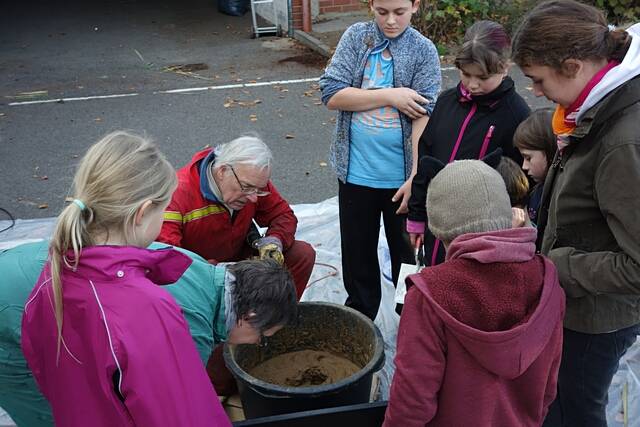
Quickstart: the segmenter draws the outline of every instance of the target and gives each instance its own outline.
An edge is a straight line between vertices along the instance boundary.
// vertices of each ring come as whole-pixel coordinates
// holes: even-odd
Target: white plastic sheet
[[[347,295],[342,283],[341,266],[340,239],[337,197],[319,203],[294,205],[293,208],[299,220],[296,238],[308,242],[313,245],[317,253],[317,263],[310,279],[310,284],[302,297],[302,301],[323,301],[343,304]],[[609,392],[608,420],[610,426],[640,427],[640,340],[631,348],[621,362]],[[395,312],[394,289],[390,276],[390,260],[382,223],[381,225],[378,253],[380,261],[382,288],[382,301],[375,322],[384,336],[386,362],[380,374],[380,399],[388,399],[390,385],[395,367],[393,363],[399,318]],[[0,251],[24,243],[50,237],[56,218],[29,220],[17,220],[14,227],[0,235]],[[0,427],[13,426],[8,417],[0,407]],[[9,221],[0,221],[0,230],[11,224]]]

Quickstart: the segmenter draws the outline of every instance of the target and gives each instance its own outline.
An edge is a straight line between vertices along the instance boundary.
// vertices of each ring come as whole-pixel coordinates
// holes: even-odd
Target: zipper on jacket
[[[448,163],[454,161],[462,139],[468,125],[471,119],[475,114],[477,110],[477,104],[474,102],[462,125],[460,129],[459,134],[453,149]]]
[[[475,114],[478,108],[478,104],[474,102],[462,125],[460,129],[459,134],[453,149],[448,164],[454,161],[462,139],[468,125],[471,119]],[[439,249],[440,241],[439,239],[436,239],[433,246],[432,253],[431,262],[431,266],[434,266],[437,259],[437,254]],[[481,150],[481,156],[483,151],[486,151],[485,143],[488,147],[488,143],[493,133],[494,126],[492,125],[485,136]]]
[[[558,152],[554,160],[551,165],[551,168],[558,168],[562,171],[564,166],[562,161],[563,159],[563,155],[562,151],[558,150]]]
[[[485,156],[488,149],[489,143],[492,137],[493,133],[495,129],[495,125],[491,125],[488,130],[483,140],[483,141],[479,155],[478,159],[481,160]]]

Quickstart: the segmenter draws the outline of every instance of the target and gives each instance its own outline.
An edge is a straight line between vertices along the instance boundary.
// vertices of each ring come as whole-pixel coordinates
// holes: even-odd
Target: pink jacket
[[[540,427],[555,395],[562,343],[562,323],[566,298],[559,284],[555,268],[549,260],[535,254],[536,231],[531,228],[520,228],[487,233],[467,234],[454,239],[447,251],[447,261],[437,266],[426,268],[406,280],[414,286],[408,292],[399,327],[396,366],[384,427],[404,427],[421,426]]]
[[[191,263],[190,258],[174,250],[149,250],[125,246],[96,246],[83,249],[77,271],[63,270],[63,342],[56,362],[57,332],[52,303],[53,299],[50,277],[50,267],[47,263],[26,304],[22,324],[22,350],[41,390],[51,404],[56,425],[68,427],[79,426],[231,426],[225,414],[199,357],[180,309],[170,294],[157,285],[175,282]]]

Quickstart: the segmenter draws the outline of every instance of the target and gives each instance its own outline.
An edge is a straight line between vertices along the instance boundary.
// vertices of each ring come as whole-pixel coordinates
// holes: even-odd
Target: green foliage
[[[412,21],[414,27],[438,44],[459,44],[466,29],[478,20],[487,19],[501,23],[510,35],[514,32],[522,17],[541,0],[422,0],[418,12],[413,16]],[[595,5],[606,12],[609,20],[615,24],[622,25],[637,22],[640,18],[640,0],[579,0],[585,3]]]
[[[432,39],[441,43],[445,43],[457,41],[464,32],[464,30],[474,22],[481,19],[488,19],[491,7],[489,0],[427,0],[421,2],[418,12],[413,16],[413,25],[420,31]]]
[[[592,0],[588,2],[593,4],[607,12],[607,16],[610,21],[615,24],[622,24],[636,22],[640,17],[640,5],[637,0]]]

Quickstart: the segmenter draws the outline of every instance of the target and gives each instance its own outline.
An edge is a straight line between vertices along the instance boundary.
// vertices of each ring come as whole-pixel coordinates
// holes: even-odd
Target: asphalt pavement
[[[273,181],[290,203],[314,203],[336,195],[337,181],[328,163],[328,149],[334,128],[334,114],[320,104],[317,81],[327,60],[290,39],[272,37],[251,39],[251,16],[231,17],[218,13],[214,1],[143,0],[39,1],[4,4],[0,23],[0,207],[23,219],[55,216],[63,206],[71,184],[75,166],[87,147],[109,131],[127,129],[145,133],[154,138],[175,167],[183,166],[194,152],[206,146],[226,142],[244,133],[254,132],[261,136],[273,150],[275,158]],[[535,107],[545,103],[531,96],[527,80],[516,69],[513,74],[521,94]],[[457,83],[457,70],[445,66],[443,84],[447,88]]]

